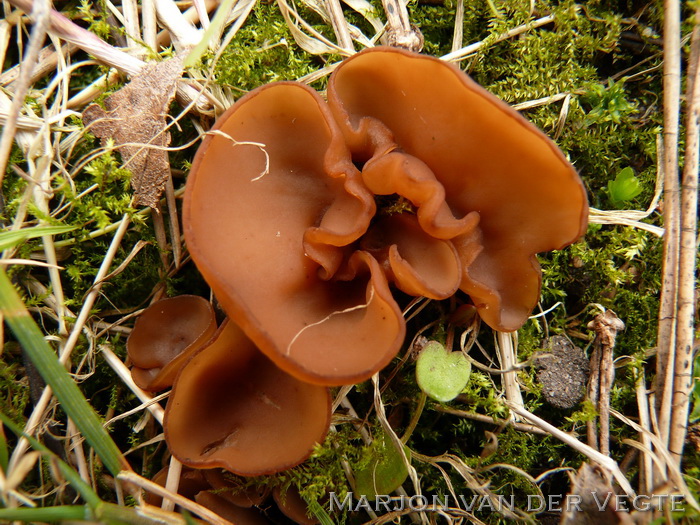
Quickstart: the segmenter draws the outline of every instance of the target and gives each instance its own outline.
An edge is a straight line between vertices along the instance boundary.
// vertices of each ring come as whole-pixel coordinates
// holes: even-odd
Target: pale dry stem
[[[673,403],[673,392],[678,301],[677,297],[679,277],[677,272],[680,236],[680,193],[678,167],[678,144],[681,85],[680,12],[680,0],[664,0],[664,66],[663,70],[664,160],[663,168],[665,193],[664,200],[664,220],[665,226],[663,271],[657,342],[658,349],[657,354],[656,407],[661,439],[667,446],[670,430],[670,416]]]
[[[519,407],[524,408],[524,403],[521,391],[520,386],[517,380],[517,373],[515,370],[518,365],[516,349],[517,349],[517,333],[508,333],[500,331],[496,333],[496,350],[499,361],[500,369],[508,371],[501,376],[502,383],[505,393],[505,398],[508,403]],[[514,417],[516,421],[520,418],[516,412]]]
[[[324,0],[324,4],[328,13],[331,23],[337,38],[339,47],[343,49],[345,55],[350,55],[354,53],[354,47],[352,37],[349,30],[348,23],[343,14],[341,5],[339,0]]]
[[[151,413],[158,423],[162,426],[164,417],[164,411],[157,401],[162,397],[154,398],[135,384],[130,371],[126,366],[114,353],[109,345],[103,343],[99,348],[101,353],[105,360],[121,380],[143,404],[135,410],[141,410],[146,409]]]
[[[654,481],[652,465],[652,457],[646,452],[652,450],[650,436],[652,430],[650,408],[647,389],[643,371],[638,371],[635,390],[639,416],[639,423],[642,430],[640,433],[640,439],[644,449],[640,455],[640,471],[639,494],[650,494],[652,489],[655,485]]]
[[[679,255],[678,268],[676,337],[675,346],[675,375],[673,387],[673,397],[669,433],[669,449],[679,465],[681,460],[686,436],[690,396],[693,386],[693,356],[696,297],[695,285],[697,252],[697,233],[698,183],[700,134],[700,6],[695,10],[695,24],[691,40],[691,51],[689,61],[687,101],[686,145],[681,190]]]

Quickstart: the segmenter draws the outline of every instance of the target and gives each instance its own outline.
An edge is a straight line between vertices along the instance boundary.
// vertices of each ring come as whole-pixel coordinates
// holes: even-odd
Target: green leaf
[[[416,376],[419,387],[430,397],[441,402],[448,402],[455,398],[466,386],[470,376],[471,366],[462,352],[448,352],[442,344],[432,341],[425,346],[418,357],[416,367]]]
[[[642,187],[639,179],[635,176],[632,168],[626,167],[618,173],[614,181],[608,181],[608,193],[612,202],[616,206],[624,202],[632,199],[641,193]]]
[[[384,433],[378,434],[370,446],[364,450],[360,462],[362,466],[355,469],[356,493],[366,496],[368,501],[374,501],[377,495],[389,494],[395,490],[404,482],[408,475],[408,469],[400,452],[389,436]],[[406,449],[406,457],[410,457],[408,449]]]
[[[128,466],[117,446],[102,425],[99,417],[87,401],[50,346],[45,340],[42,333],[29,313],[9,279],[4,269],[0,268],[0,311],[4,316],[5,320],[46,383],[51,388],[62,407],[103,462],[108,470],[115,475]]]
[[[14,231],[6,231],[0,232],[0,251],[15,247],[22,242],[29,239],[39,237],[46,235],[53,235],[65,233],[76,229],[75,227],[65,226],[36,226],[38,227],[26,228]]]

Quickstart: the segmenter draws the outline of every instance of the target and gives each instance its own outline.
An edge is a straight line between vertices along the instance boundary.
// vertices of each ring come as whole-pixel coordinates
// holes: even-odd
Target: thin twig
[[[596,405],[598,412],[599,432],[596,436],[595,427],[596,420],[589,421],[587,426],[589,446],[596,448],[604,455],[609,455],[609,432],[610,398],[611,390],[614,377],[613,354],[617,332],[624,330],[624,324],[611,309],[601,313],[587,326],[595,331],[594,349],[591,361],[591,375],[589,381],[589,400]]]

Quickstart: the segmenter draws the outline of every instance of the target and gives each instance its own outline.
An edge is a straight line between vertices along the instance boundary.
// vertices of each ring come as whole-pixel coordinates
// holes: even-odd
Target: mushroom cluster
[[[353,384],[367,379],[394,358],[405,338],[405,323],[391,286],[413,296],[445,300],[461,289],[469,295],[484,322],[500,331],[516,331],[526,320],[539,298],[541,274],[535,254],[561,248],[577,240],[586,229],[588,208],[585,190],[576,172],[551,140],[508,106],[481,88],[458,68],[441,60],[399,49],[379,47],[363,51],[342,62],[330,77],[326,102],[315,90],[296,82],[272,83],[250,92],[221,116],[198,150],[187,183],[183,213],[186,240],[190,254],[227,313],[277,366],[301,380],[322,385]],[[394,200],[394,206],[377,207],[380,200]]]
[[[513,331],[524,323],[538,300],[541,276],[535,254],[572,244],[586,229],[588,204],[580,177],[554,144],[518,113],[474,83],[457,66],[404,50],[378,47],[361,52],[341,63],[329,79],[326,102],[315,90],[295,81],[270,84],[248,93],[219,118],[198,149],[187,183],[182,219],[189,252],[230,319],[215,331],[203,319],[172,352],[156,351],[157,356],[130,355],[148,389],[168,387],[178,370],[165,415],[165,436],[172,453],[185,464],[197,468],[221,467],[242,476],[277,472],[303,461],[326,434],[331,416],[328,387],[364,381],[390,362],[404,342],[406,325],[394,292],[443,300],[462,290],[468,295],[483,321],[496,330]],[[135,338],[146,313],[130,337]]]

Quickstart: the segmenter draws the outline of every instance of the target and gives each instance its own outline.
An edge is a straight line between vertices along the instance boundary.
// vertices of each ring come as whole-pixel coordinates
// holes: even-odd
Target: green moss
[[[296,45],[284,20],[276,5],[258,2],[245,25],[236,35],[236,44],[228,47],[217,62],[214,74],[217,83],[228,86],[237,91],[248,91],[254,88],[271,82],[285,80],[295,80],[318,69],[322,62],[305,53]]]
[[[24,412],[30,401],[29,382],[23,367],[13,356],[9,355],[11,350],[15,352],[20,350],[14,343],[7,343],[0,358],[0,411],[9,417],[15,422],[20,424],[24,424]]]

